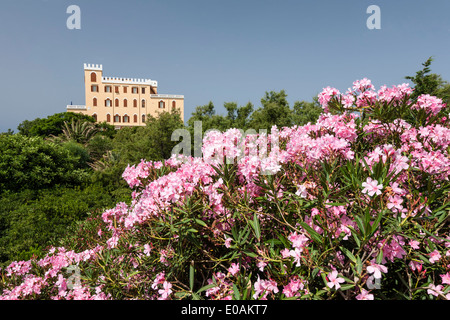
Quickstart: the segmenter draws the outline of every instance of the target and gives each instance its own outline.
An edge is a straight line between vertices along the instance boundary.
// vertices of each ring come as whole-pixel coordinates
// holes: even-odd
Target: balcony
[[[86,106],[84,105],[67,105],[67,110],[87,110]]]

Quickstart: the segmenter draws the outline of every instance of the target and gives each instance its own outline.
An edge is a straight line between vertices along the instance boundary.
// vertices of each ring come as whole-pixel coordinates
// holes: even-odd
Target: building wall
[[[158,95],[157,82],[147,79],[131,79],[103,77],[103,71],[101,66],[95,65],[85,65],[84,75],[85,89],[85,109],[80,106],[67,106],[67,111],[78,112],[96,117],[98,123],[104,121],[117,127],[132,126],[144,126],[148,114],[157,117],[159,112],[166,111],[170,112],[175,102],[175,107],[181,111],[181,118],[184,122],[184,97],[179,95]],[[97,91],[92,91],[92,86],[97,86]],[[95,79],[90,78],[92,74],[95,74]],[[132,92],[134,87],[137,92],[137,93]],[[106,87],[110,88],[108,93]]]

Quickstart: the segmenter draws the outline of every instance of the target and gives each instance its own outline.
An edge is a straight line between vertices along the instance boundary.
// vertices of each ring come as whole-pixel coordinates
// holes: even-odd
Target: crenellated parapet
[[[149,79],[141,79],[131,78],[111,77],[102,77],[102,82],[105,83],[112,83],[129,84],[148,85],[150,85],[154,87],[157,87],[157,81]]]
[[[84,63],[84,69],[87,70],[93,70],[102,71],[102,64],[90,64]]]

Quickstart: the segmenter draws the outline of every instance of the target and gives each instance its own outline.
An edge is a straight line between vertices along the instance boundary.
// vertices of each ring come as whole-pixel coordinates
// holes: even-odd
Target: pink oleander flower
[[[146,256],[150,256],[151,248],[149,245],[150,244],[145,244],[144,247],[144,251],[143,251]]]
[[[235,276],[234,275],[239,272],[239,264],[236,263],[232,263],[230,267],[229,266],[228,270],[231,274],[231,275]]]
[[[290,297],[299,296],[301,295],[299,291],[304,289],[304,285],[303,280],[299,279],[295,276],[294,276],[286,286],[285,285],[282,292],[286,297]]]
[[[276,293],[280,292],[275,281],[271,280],[261,280],[259,276],[258,275],[258,280],[255,282],[254,287],[255,292],[253,296],[254,299],[258,299],[261,294],[263,294],[261,298],[259,299],[263,300],[267,300],[267,295],[271,292]]]
[[[267,263],[264,261],[262,260],[258,262],[257,265],[257,266],[261,272],[263,272],[265,267],[266,265],[267,267]]]
[[[343,96],[342,97],[342,101],[344,105],[346,108],[350,108],[355,102],[355,98],[352,94],[348,94]]]
[[[162,272],[158,274],[157,273],[156,277],[151,285],[152,289],[156,290],[159,283],[160,284],[161,284],[165,282],[165,274],[166,273]]]
[[[450,272],[448,272],[445,274],[439,276],[442,278],[442,282],[443,284],[447,284],[450,285]]]
[[[322,91],[318,96],[318,100],[321,105],[324,109],[324,112],[328,112],[328,104],[331,99],[335,96],[336,96],[340,95],[340,91],[335,88],[329,86],[325,88],[324,87]]]
[[[283,259],[290,257],[290,250],[287,248],[284,249],[280,251],[280,252],[282,256]]]
[[[296,248],[300,249],[304,247],[305,245],[309,240],[310,239],[303,234],[297,234],[296,230],[293,234],[292,232],[288,237],[288,240],[291,242],[293,247]]]
[[[419,246],[420,242],[415,240],[410,240],[408,244],[412,247],[411,248],[416,250],[420,248]]]
[[[400,204],[404,201],[403,200],[400,196],[396,195],[392,196],[390,196],[388,200],[387,208],[390,209],[394,208],[398,210],[402,210],[403,208],[404,207]]]
[[[430,258],[429,260],[432,264],[440,260],[441,256],[439,252],[436,250],[435,250],[429,254]]]
[[[391,181],[390,186],[393,192],[399,195],[402,195],[406,192],[403,189],[399,188],[399,184],[396,182],[392,182]]]
[[[383,192],[380,191],[383,189],[383,185],[382,184],[378,184],[378,181],[371,179],[373,178],[368,177],[366,181],[367,182],[363,182],[362,185],[364,188],[362,191],[363,193],[367,193],[369,196],[373,196],[374,194],[379,195]]]
[[[171,288],[172,286],[170,282],[164,281],[163,285],[163,289],[158,290],[158,293],[162,296],[158,299],[163,300],[167,300],[167,299],[172,292]]]
[[[409,266],[412,271],[416,271],[421,272],[422,270],[422,266],[423,266],[421,262],[415,261],[411,261],[409,264]]]
[[[338,277],[338,272],[335,270],[328,274],[328,278],[329,282],[327,282],[327,285],[329,288],[333,288],[333,285],[337,291],[341,286],[340,285],[340,283],[344,283],[345,281],[346,280],[341,277]]]
[[[108,249],[113,248],[115,248],[117,246],[119,238],[117,237],[119,236],[115,236],[111,237],[108,241],[107,239],[107,243]]]
[[[297,248],[293,249],[295,250],[290,250],[289,252],[290,256],[294,258],[294,262],[296,262],[296,267],[300,267],[301,265],[300,258],[301,260],[301,255],[302,251]]]
[[[433,284],[432,283],[427,291],[427,293],[436,297],[440,295],[438,294],[443,294],[442,290],[443,286],[441,285],[436,286]]]
[[[359,300],[374,300],[374,296],[364,289],[362,289],[360,294],[356,296],[356,299]]]
[[[371,265],[370,265],[366,268],[369,274],[371,274],[373,273],[375,279],[381,279],[381,272],[386,273],[387,273],[387,267],[383,266],[385,265],[378,264],[371,262]]]
[[[375,88],[371,82],[371,80],[366,78],[362,78],[364,79],[354,81],[352,89],[355,91],[361,91],[370,90],[374,90]]]
[[[226,248],[230,248],[231,246],[231,241],[234,240],[230,237],[226,239],[225,242],[225,246]]]
[[[294,193],[298,196],[303,198],[307,198],[308,194],[306,188],[306,186],[302,184],[303,185],[298,185],[297,187],[297,191]]]

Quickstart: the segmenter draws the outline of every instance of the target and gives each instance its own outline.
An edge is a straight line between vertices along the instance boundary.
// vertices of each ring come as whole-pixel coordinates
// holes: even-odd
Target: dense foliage
[[[78,169],[81,157],[64,146],[46,142],[42,137],[29,137],[18,134],[14,135],[4,134],[0,136],[0,192],[11,191],[20,191],[26,189],[41,189],[51,187],[55,185],[78,185],[86,179],[86,174],[82,169]]]

